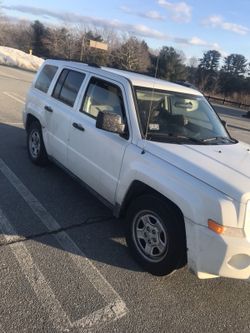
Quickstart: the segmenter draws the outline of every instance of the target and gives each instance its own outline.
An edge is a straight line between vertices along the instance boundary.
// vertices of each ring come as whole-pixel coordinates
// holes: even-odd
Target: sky
[[[29,0],[1,0],[0,4],[2,13],[13,18],[32,20],[39,20],[47,24],[64,24],[68,22],[74,24],[80,24],[102,28],[109,28],[124,33],[129,33],[145,40],[151,49],[158,49],[164,46],[172,46],[178,50],[183,51],[187,58],[195,57],[200,58],[206,50],[217,49],[224,57],[235,52],[243,55],[250,61],[250,0],[239,0],[235,1],[225,0],[185,0],[114,0],[110,1],[96,0],[59,0],[45,0],[41,1]]]

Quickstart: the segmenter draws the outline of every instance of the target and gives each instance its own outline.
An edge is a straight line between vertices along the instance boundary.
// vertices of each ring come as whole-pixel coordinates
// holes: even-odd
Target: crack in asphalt
[[[40,237],[52,235],[56,234],[77,228],[85,226],[99,223],[104,222],[102,223],[108,222],[113,220],[115,218],[112,216],[99,216],[101,217],[88,218],[83,222],[78,223],[65,227],[61,227],[61,228],[36,234],[28,235],[29,236],[16,235],[16,239],[2,243],[2,245],[0,242],[0,248],[3,247],[8,246],[12,244],[23,242],[30,240],[36,239]]]

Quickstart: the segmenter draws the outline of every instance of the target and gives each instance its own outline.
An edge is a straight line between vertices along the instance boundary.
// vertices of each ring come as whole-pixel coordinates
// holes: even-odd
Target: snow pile
[[[26,53],[17,49],[1,46],[0,47],[0,64],[2,65],[6,65],[8,66],[21,68],[26,70],[35,71],[40,67],[44,60],[43,59]]]

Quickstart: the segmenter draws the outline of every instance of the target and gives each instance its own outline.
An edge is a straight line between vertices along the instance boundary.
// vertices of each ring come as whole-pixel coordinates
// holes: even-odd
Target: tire
[[[154,275],[162,276],[170,274],[182,265],[186,256],[186,239],[184,223],[181,217],[171,205],[167,201],[152,195],[145,195],[135,199],[129,208],[126,220],[127,231],[126,236],[127,243],[134,258],[144,269]]]
[[[29,157],[33,163],[37,165],[44,166],[48,163],[48,158],[44,144],[40,123],[37,121],[33,121],[30,125],[28,129],[27,138],[27,145],[28,153]]]

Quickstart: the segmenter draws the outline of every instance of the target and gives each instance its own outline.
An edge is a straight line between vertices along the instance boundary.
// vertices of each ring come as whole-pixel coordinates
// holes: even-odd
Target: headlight
[[[247,203],[246,207],[245,220],[245,226],[250,226],[250,199]]]

